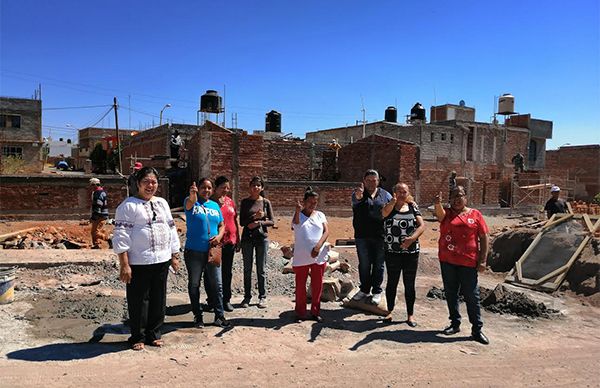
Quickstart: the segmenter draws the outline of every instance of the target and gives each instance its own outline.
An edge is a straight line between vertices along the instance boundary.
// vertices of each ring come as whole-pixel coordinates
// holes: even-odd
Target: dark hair
[[[466,190],[463,186],[459,185],[458,184],[450,193],[450,198],[451,198],[456,195],[454,194],[462,190],[464,192],[465,196],[467,195],[467,191]]]
[[[305,190],[304,197],[305,202],[308,198],[315,197],[319,198],[319,194],[312,189],[312,187],[308,186]]]
[[[379,172],[378,174],[377,170],[372,169],[368,169],[365,173],[363,177],[364,178],[366,178],[368,176],[376,176],[379,180]]]
[[[210,185],[214,187],[213,181],[210,178],[206,177],[201,177],[198,181],[198,185],[200,185],[204,182],[207,181],[212,184]]]
[[[136,182],[139,183],[147,176],[151,174],[155,175],[158,181],[159,177],[159,173],[155,168],[151,167],[142,167],[140,170],[135,173]]]
[[[249,185],[253,184],[254,183],[259,183],[264,189],[264,182],[261,177],[257,176],[253,176],[255,177],[252,177],[249,183]]]
[[[229,182],[229,180],[227,177],[223,176],[218,176],[215,180],[214,185],[215,183],[215,187],[218,187],[225,183]]]

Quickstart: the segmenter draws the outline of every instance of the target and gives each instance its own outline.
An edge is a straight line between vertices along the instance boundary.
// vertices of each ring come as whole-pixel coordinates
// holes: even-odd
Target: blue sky
[[[543,2],[530,0],[494,2],[482,1],[300,1],[69,1],[0,0],[0,95],[30,97],[38,83],[42,83],[44,136],[51,132],[53,137],[75,137],[76,129],[95,123],[109,107],[53,110],[49,108],[108,105],[116,95],[120,102],[119,127],[143,128],[157,122],[160,109],[169,102],[163,118],[176,122],[195,123],[199,97],[208,89],[226,90],[227,126],[231,125],[231,113],[237,113],[238,127],[249,130],[264,129],[264,114],[272,109],[282,112],[283,130],[302,137],[305,132],[353,124],[361,118],[361,98],[369,121],[381,120],[386,106],[397,105],[400,116],[407,114],[417,100],[426,106],[464,101],[477,109],[476,120],[489,122],[493,113],[494,96],[509,92],[516,97],[516,111],[554,122],[554,135],[547,148],[563,145],[600,143],[600,11],[598,1]],[[97,125],[115,126],[112,113]]]

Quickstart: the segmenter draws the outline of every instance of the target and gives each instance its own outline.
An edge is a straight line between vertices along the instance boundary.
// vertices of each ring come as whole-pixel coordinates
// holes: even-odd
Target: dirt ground
[[[417,280],[416,328],[406,326],[402,286],[398,290],[398,303],[391,323],[384,322],[381,317],[343,308],[336,302],[322,303],[323,323],[293,321],[293,276],[280,273],[284,262],[276,246],[292,242],[287,219],[280,219],[279,228],[271,232],[272,247],[267,268],[269,283],[269,307],[263,310],[253,306],[226,314],[233,326],[225,330],[212,326],[194,330],[187,297],[185,271],[169,276],[167,317],[164,329],[165,347],[133,352],[127,346],[128,329],[122,322],[126,315],[123,285],[117,279],[116,257],[106,249],[106,261],[88,265],[67,265],[42,269],[19,269],[15,300],[12,304],[0,305],[0,352],[1,386],[133,386],[307,386],[511,386],[599,386],[600,382],[597,371],[600,354],[600,309],[569,293],[554,296],[526,291],[528,296],[559,312],[548,318],[533,319],[483,310],[484,329],[492,344],[484,346],[470,340],[465,308],[461,306],[465,321],[459,334],[447,337],[438,332],[447,325],[447,309],[444,300],[425,297],[432,287],[442,287],[436,255],[437,225],[431,221],[421,241],[423,247]],[[332,234],[330,240],[352,237],[351,221],[346,218],[329,218]],[[237,254],[234,267],[234,304],[241,301],[241,257]],[[357,283],[356,256],[353,248],[339,249],[340,259],[349,263],[353,269],[348,275]],[[479,277],[481,285],[492,290],[505,276],[501,273],[486,272]],[[61,227],[66,232],[78,232],[86,227],[76,222],[44,222],[44,226]],[[493,231],[498,231],[518,221],[495,217],[487,219]],[[0,234],[29,227],[29,223],[0,223]],[[30,255],[44,255],[44,249],[35,249]],[[212,322],[212,314],[206,313],[205,322]]]

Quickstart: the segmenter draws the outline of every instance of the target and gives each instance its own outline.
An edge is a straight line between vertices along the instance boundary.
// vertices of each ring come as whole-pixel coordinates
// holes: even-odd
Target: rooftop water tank
[[[222,113],[222,97],[218,95],[218,92],[214,90],[207,90],[205,94],[201,96],[200,111],[208,113]]]
[[[413,106],[413,107],[410,112],[410,121],[420,120],[422,121],[426,121],[426,111],[424,107],[418,102]]]
[[[391,106],[389,106],[385,111],[384,120],[387,122],[391,122],[396,123],[397,121],[397,111],[395,107]]]
[[[515,113],[514,108],[514,96],[510,94],[503,94],[498,100],[498,111],[497,113],[501,115],[508,115],[513,114]]]
[[[272,110],[266,114],[265,123],[265,131],[268,132],[274,132],[281,133],[282,129],[281,120],[282,120],[281,113],[278,112],[274,110]]]

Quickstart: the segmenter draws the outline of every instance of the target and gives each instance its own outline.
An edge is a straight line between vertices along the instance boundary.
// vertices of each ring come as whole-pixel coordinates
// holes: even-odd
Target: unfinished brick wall
[[[351,213],[351,194],[355,187],[354,183],[346,183],[310,181],[300,182],[278,181],[271,181],[266,184],[265,195],[272,203],[275,212],[289,212],[294,209],[298,200],[302,200],[306,188],[309,186],[319,194],[319,209],[327,215],[327,211],[334,212],[330,214],[339,214],[340,210],[345,210]]]
[[[558,182],[561,177],[567,176],[575,182],[573,197],[578,200],[590,201],[598,193],[600,193],[600,145],[586,145],[584,146],[574,146],[562,147],[556,150],[546,152],[546,164],[545,173]]]
[[[311,144],[307,142],[298,140],[264,139],[264,146],[267,150],[263,154],[264,178],[268,180],[298,180],[302,181],[311,179]]]
[[[346,182],[361,182],[367,169],[375,169],[379,172],[381,179],[381,186],[390,192],[394,185],[401,180],[414,187],[415,180],[418,175],[418,146],[392,138],[376,135],[372,135],[340,149],[338,163],[340,180]]]
[[[518,131],[520,130],[508,130],[507,133],[503,163],[508,166],[512,166],[513,164],[512,159],[517,153],[521,153],[524,157],[525,165],[527,165],[528,153],[529,134],[528,130]]]
[[[47,218],[64,219],[81,217],[85,218],[89,216],[91,207],[91,192],[88,180],[93,176],[76,176],[72,177],[58,176],[8,176],[2,178],[2,185],[0,185],[0,216],[25,216],[33,214]],[[116,208],[126,197],[126,183],[122,178],[114,176],[100,176],[102,184],[108,195],[109,210],[113,215]],[[168,199],[168,183],[167,179],[161,179],[159,187],[160,196]]]

